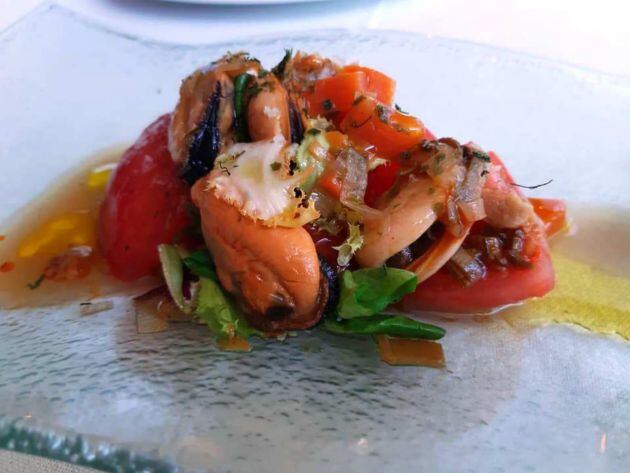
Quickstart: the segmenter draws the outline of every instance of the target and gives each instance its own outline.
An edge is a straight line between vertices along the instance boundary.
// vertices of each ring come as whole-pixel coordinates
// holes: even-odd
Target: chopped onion
[[[447,231],[452,235],[456,237],[462,236],[465,230],[465,226],[461,221],[457,205],[454,196],[451,194],[447,200],[446,208],[447,224]]]
[[[470,223],[483,219],[486,215],[481,195],[486,179],[488,163],[481,159],[472,156],[464,179],[460,186],[456,187],[456,195],[458,202],[458,206],[467,222]],[[471,148],[467,145],[467,149]]]
[[[320,214],[322,218],[328,219],[334,217],[336,213],[336,209],[338,202],[333,198],[324,192],[314,191],[310,195],[310,199],[314,202],[315,208]]]
[[[486,215],[484,206],[482,198],[478,198],[468,202],[466,201],[459,201],[458,206],[462,214],[466,221],[471,223],[480,220],[484,219]]]
[[[349,201],[345,201],[341,200],[342,204],[349,209],[357,212],[362,215],[364,219],[379,218],[383,215],[383,211],[370,207],[364,203],[355,202]]]
[[[366,159],[353,149],[349,147],[338,160],[339,164],[344,171],[344,177],[341,189],[340,202],[346,207],[359,213],[366,218],[382,216],[382,212],[368,206],[364,202],[364,198],[367,186],[368,176],[368,164]]]
[[[460,247],[450,259],[446,267],[459,279],[467,285],[472,284],[484,278],[487,273],[485,265],[476,259],[465,249]]]
[[[352,148],[348,148],[341,158],[345,165],[345,172],[341,192],[341,201],[363,202],[367,186],[368,172],[367,160]]]

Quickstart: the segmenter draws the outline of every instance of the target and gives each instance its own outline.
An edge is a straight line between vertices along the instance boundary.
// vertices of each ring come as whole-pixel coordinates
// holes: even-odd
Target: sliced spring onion
[[[247,73],[244,73],[237,76],[234,80],[234,128],[236,136],[238,142],[250,142],[247,123],[247,106],[245,98],[245,94],[251,75]]]

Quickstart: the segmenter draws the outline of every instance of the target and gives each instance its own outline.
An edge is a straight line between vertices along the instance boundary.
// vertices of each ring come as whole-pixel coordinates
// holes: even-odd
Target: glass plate
[[[448,323],[444,346],[449,367],[445,370],[389,366],[379,360],[373,341],[309,332],[280,344],[256,342],[252,355],[218,352],[205,328],[182,324],[165,333],[138,335],[129,305],[117,299],[114,310],[81,318],[77,308],[0,312],[0,446],[111,471],[315,472],[380,471],[621,471],[630,469],[630,351],[626,343],[560,325],[521,331],[499,318],[484,324]],[[285,47],[316,51],[382,68],[398,80],[398,103],[423,118],[436,134],[471,139],[504,155],[519,182],[532,185],[554,177],[554,183],[534,193],[599,204],[629,206],[630,150],[630,81],[472,44],[400,33],[330,31],[194,47],[155,43],[112,33],[59,8],[47,4],[0,36],[2,111],[0,119],[0,221],[5,219],[46,187],[55,178],[97,150],[134,139],[145,125],[173,106],[182,77],[228,50],[246,49],[271,65],[280,58]]]

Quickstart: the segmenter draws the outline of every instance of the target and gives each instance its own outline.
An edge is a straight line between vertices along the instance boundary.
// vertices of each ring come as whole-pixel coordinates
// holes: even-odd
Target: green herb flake
[[[473,150],[472,152],[472,156],[485,162],[489,162],[491,161],[489,156],[485,153],[481,151],[477,150]]]
[[[268,71],[264,69],[260,69],[258,73],[258,77],[261,78],[263,78],[269,74],[269,71]]]
[[[277,162],[272,162],[270,165],[270,166],[273,171],[278,171],[281,167],[281,163]]]
[[[31,283],[27,283],[27,286],[30,290],[34,290],[40,287],[40,286],[43,282],[45,279],[45,275],[43,272],[35,281]]]
[[[311,128],[305,132],[306,135],[315,136],[319,135],[323,132],[319,129],[317,128]]]

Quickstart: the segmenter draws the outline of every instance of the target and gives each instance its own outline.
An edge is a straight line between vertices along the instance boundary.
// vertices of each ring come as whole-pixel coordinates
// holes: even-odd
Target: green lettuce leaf
[[[184,277],[182,260],[176,247],[172,245],[162,244],[158,246],[158,253],[165,281],[170,294],[174,302],[183,312],[188,314],[192,312],[194,301],[194,297],[190,299],[185,298],[183,292],[183,283]]]
[[[202,250],[192,253],[183,259],[184,265],[194,274],[199,277],[203,277],[218,281],[218,280],[214,264],[208,251]]]
[[[338,256],[337,261],[338,265],[342,267],[347,266],[355,253],[355,252],[359,250],[363,244],[364,240],[363,236],[361,233],[359,225],[348,222],[349,233],[347,238],[341,245],[332,247],[338,251]]]
[[[341,273],[340,283],[341,285],[340,298],[337,308],[337,315],[344,319],[372,316],[380,313],[390,305],[398,301],[405,295],[414,292],[418,284],[418,280],[415,273],[401,269],[384,267],[378,268],[369,268],[352,271],[347,270]]]
[[[253,335],[263,336],[261,332],[249,326],[232,302],[225,294],[219,284],[210,278],[200,277],[200,284],[197,307],[195,313],[199,319],[207,324],[210,329],[219,340],[232,338],[236,336],[245,339]]]
[[[391,336],[404,338],[438,340],[444,336],[445,330],[439,327],[414,320],[401,315],[377,315],[369,317],[363,317],[346,320],[325,319],[324,328],[331,332],[339,334],[358,334],[371,335],[382,334]]]
[[[310,152],[311,144],[315,142],[319,144],[326,152],[329,148],[329,144],[325,137],[323,129],[318,128],[316,121],[311,120],[310,127],[304,134],[304,137],[298,148],[295,159],[297,164],[297,168],[301,171],[312,165],[313,171],[310,175],[300,186],[304,192],[308,192],[312,189],[317,179],[324,169],[325,163],[322,157],[316,156]]]

